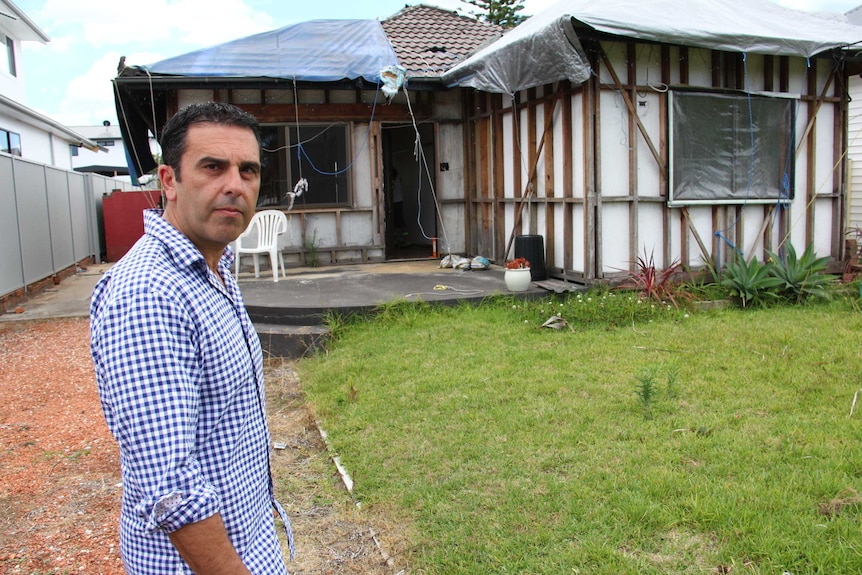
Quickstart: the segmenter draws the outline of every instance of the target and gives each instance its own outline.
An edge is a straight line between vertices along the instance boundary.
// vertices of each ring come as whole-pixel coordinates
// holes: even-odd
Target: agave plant
[[[772,263],[771,274],[780,280],[781,284],[777,288],[780,295],[795,303],[814,298],[829,299],[831,295],[829,288],[836,280],[835,276],[823,273],[827,266],[829,258],[825,257],[818,258],[814,252],[812,245],[808,246],[802,256],[798,257],[794,247],[788,244],[783,258],[773,252],[768,252]]]
[[[738,299],[744,308],[754,303],[761,303],[766,299],[779,297],[776,290],[782,283],[781,279],[771,274],[772,267],[769,263],[760,264],[755,256],[749,264],[739,255],[725,268],[721,285],[729,290],[732,297]]]

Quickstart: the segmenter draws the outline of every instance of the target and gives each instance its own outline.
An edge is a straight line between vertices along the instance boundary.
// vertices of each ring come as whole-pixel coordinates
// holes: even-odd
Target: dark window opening
[[[13,155],[22,156],[21,143],[21,138],[19,134],[13,132],[0,129],[0,152],[4,152]]]
[[[294,208],[340,206],[349,204],[350,195],[349,178],[349,149],[348,142],[349,130],[347,125],[301,125],[298,131],[295,125],[264,126],[262,130],[263,142],[261,186],[258,207],[289,207],[291,199],[290,195],[301,178],[307,179],[308,186],[301,196],[294,198]]]
[[[760,203],[789,200],[793,197],[795,134],[795,103],[793,99],[742,94],[724,94],[676,91],[671,93],[670,168],[670,203],[677,205],[725,203],[729,204]]]

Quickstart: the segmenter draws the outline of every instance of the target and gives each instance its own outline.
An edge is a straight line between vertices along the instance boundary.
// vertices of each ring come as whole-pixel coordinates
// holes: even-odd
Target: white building
[[[848,237],[853,238],[856,229],[862,230],[862,77],[857,73],[850,73],[848,80],[848,90],[851,97],[848,106],[848,176],[847,213],[846,226]],[[855,25],[862,26],[862,5],[846,13],[848,20]]]
[[[45,164],[66,169],[72,169],[72,146],[98,151],[100,147],[93,141],[52,119],[26,107],[24,75],[21,65],[22,42],[47,42],[51,40],[33,21],[10,0],[0,0],[0,89],[0,152],[18,156]]]
[[[86,138],[95,142],[99,147],[98,151],[91,150],[84,147],[72,148],[72,167],[75,171],[87,173],[97,173],[108,177],[112,177],[125,181],[130,181],[127,156],[122,137],[120,127],[105,120],[101,126],[71,126],[72,130]],[[149,141],[151,154],[159,153],[159,148],[155,139],[150,136]],[[140,183],[146,183],[147,179],[152,177],[147,175],[140,179]]]

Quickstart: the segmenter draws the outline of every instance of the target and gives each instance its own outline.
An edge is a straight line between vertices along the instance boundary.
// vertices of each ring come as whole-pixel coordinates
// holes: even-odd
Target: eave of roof
[[[10,0],[0,0],[0,6],[7,6],[12,15],[3,14],[8,17],[3,19],[3,27],[7,29],[13,34],[16,39],[23,41],[37,41],[43,43],[51,42],[49,36],[44,32],[19,8]]]
[[[44,130],[63,139],[71,144],[82,146],[92,151],[109,151],[90,139],[84,137],[62,124],[27,107],[5,96],[0,95],[0,110],[24,123]]]

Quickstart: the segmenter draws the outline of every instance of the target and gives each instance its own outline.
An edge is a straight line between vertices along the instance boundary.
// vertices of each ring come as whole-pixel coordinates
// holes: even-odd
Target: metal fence
[[[0,154],[0,297],[52,276],[89,257],[98,262],[103,252],[104,242],[101,222],[101,203],[103,195],[115,189],[129,190],[134,189],[130,183],[97,175],[64,170],[13,156]]]

